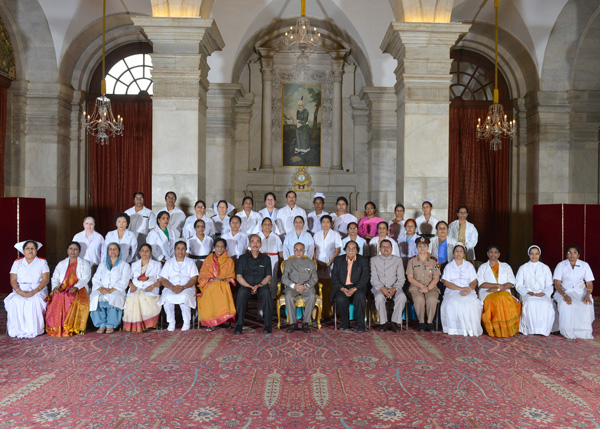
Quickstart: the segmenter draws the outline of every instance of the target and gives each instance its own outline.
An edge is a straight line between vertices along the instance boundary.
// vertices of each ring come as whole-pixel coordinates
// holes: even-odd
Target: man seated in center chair
[[[336,307],[339,312],[342,322],[341,331],[350,331],[349,320],[349,309],[350,303],[354,304],[358,330],[361,333],[365,332],[365,318],[367,287],[369,280],[369,266],[368,259],[358,253],[358,247],[357,243],[353,241],[348,241],[345,246],[345,254],[338,256],[334,259],[332,274],[332,291],[331,300],[336,303]]]
[[[282,283],[285,287],[285,297],[286,307],[289,317],[289,326],[286,332],[291,333],[297,330],[296,310],[295,303],[299,294],[305,299],[305,312],[303,317],[301,330],[306,333],[312,332],[309,326],[311,316],[316,302],[316,295],[315,286],[318,280],[316,266],[313,260],[304,258],[305,246],[303,243],[299,242],[294,245],[294,257],[286,260],[282,277]]]

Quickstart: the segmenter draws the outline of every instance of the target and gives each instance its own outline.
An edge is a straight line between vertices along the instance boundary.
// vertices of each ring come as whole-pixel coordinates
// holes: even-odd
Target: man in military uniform
[[[386,327],[396,333],[400,328],[397,326],[402,324],[402,313],[406,303],[407,299],[402,289],[405,282],[405,276],[402,258],[392,254],[393,250],[391,239],[383,239],[379,245],[380,254],[371,258],[371,283],[376,309],[379,315],[380,331],[384,331],[388,320],[387,315],[386,302],[389,298],[395,302],[390,325]]]
[[[305,311],[302,323],[302,331],[308,333],[312,332],[308,325],[316,302],[315,286],[318,280],[315,261],[304,258],[305,246],[303,243],[299,242],[294,245],[294,257],[285,262],[281,283],[285,286],[285,300],[290,322],[289,326],[286,332],[290,333],[297,330],[296,312],[295,301],[300,294],[305,300]]]
[[[406,272],[408,280],[410,284],[408,291],[413,300],[414,306],[419,322],[419,331],[423,331],[427,330],[431,332],[435,330],[433,320],[435,316],[438,299],[440,293],[437,284],[440,278],[441,274],[439,265],[436,260],[429,256],[428,252],[429,246],[429,240],[424,237],[419,237],[416,242],[418,255],[410,259],[408,263]],[[427,314],[427,324],[425,324],[425,311]]]

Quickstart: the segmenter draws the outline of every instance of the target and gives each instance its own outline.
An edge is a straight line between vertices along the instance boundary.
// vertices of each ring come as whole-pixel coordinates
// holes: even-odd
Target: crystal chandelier
[[[490,148],[495,151],[501,150],[502,146],[501,137],[505,136],[512,137],[516,131],[516,120],[508,121],[502,105],[499,102],[498,79],[498,14],[499,0],[494,0],[495,14],[495,75],[494,102],[489,108],[488,115],[483,125],[480,118],[478,119],[477,130],[477,138],[486,140],[491,138],[490,144]]]
[[[119,114],[115,120],[111,107],[111,103],[108,97],[106,97],[105,64],[105,50],[106,0],[103,0],[103,23],[102,46],[102,72],[101,91],[102,95],[96,99],[93,111],[91,115],[87,114],[84,110],[82,117],[82,126],[85,131],[95,138],[97,143],[108,144],[108,138],[114,135],[117,136],[123,134],[123,119]]]
[[[295,47],[296,45],[303,54],[305,50],[313,50],[321,45],[321,34],[317,32],[316,27],[311,27],[309,19],[305,16],[306,10],[305,0],[301,0],[301,15],[297,20],[296,26],[290,26],[289,30],[285,33],[284,39],[286,46]]]

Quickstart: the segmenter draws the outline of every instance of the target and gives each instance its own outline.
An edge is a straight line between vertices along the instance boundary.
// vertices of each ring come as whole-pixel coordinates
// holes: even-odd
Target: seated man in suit
[[[270,283],[272,275],[272,268],[270,259],[267,255],[260,253],[261,243],[261,239],[258,235],[254,234],[249,238],[250,248],[250,252],[244,254],[239,257],[236,268],[236,279],[239,286],[237,292],[236,306],[237,318],[234,334],[242,334],[243,324],[248,302],[253,296],[259,299],[262,303],[264,318],[264,328],[263,333],[272,333],[272,323],[273,303],[270,290]]]
[[[308,325],[316,302],[316,297],[315,286],[318,280],[316,266],[313,260],[304,258],[305,246],[303,243],[299,242],[294,245],[294,257],[285,262],[282,278],[282,283],[285,287],[285,300],[290,322],[289,326],[286,332],[291,333],[297,330],[297,324],[295,306],[296,299],[299,295],[303,296],[305,303],[305,311],[301,330],[309,334],[311,330]]]
[[[388,320],[387,315],[386,302],[389,298],[394,301],[393,313],[391,318],[391,322],[387,329],[397,332],[400,328],[397,326],[402,324],[402,315],[407,299],[402,289],[406,280],[402,258],[392,254],[393,249],[391,239],[383,239],[379,245],[380,254],[371,258],[370,264],[371,272],[371,284],[376,308],[379,315],[380,331],[385,331]]]
[[[354,306],[358,328],[358,332],[365,332],[365,317],[367,286],[369,281],[369,266],[368,259],[358,253],[358,247],[357,243],[353,241],[348,241],[345,246],[345,254],[338,256],[334,259],[332,272],[331,276],[332,280],[332,291],[331,300],[336,303],[342,322],[341,330],[346,331],[350,330],[349,325],[349,306],[351,302]]]

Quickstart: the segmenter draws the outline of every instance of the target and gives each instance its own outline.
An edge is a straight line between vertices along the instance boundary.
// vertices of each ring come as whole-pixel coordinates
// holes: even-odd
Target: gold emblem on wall
[[[294,185],[292,189],[294,191],[311,191],[312,189],[310,188],[311,180],[310,176],[307,171],[306,167],[299,167],[296,173],[293,175],[292,180]]]

